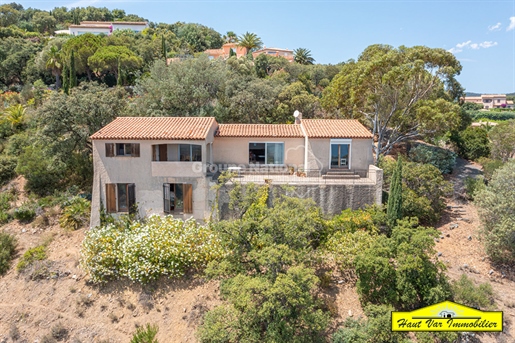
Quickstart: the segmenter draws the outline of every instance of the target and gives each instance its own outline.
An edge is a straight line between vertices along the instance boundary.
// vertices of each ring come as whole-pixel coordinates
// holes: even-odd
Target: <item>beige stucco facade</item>
[[[284,143],[284,165],[291,165],[300,166],[304,164],[304,138],[261,138],[239,137],[217,137],[213,145],[214,159],[214,163],[218,165],[231,164],[242,166],[249,166],[249,143]]]
[[[349,144],[350,148],[350,157],[349,170],[363,171],[368,170],[370,165],[373,164],[372,143],[372,139],[330,139],[326,138],[322,139],[310,138],[308,141],[308,157],[307,170],[314,171],[319,170],[321,174],[327,173],[331,168],[330,164],[331,148],[331,144]]]
[[[211,188],[216,180],[216,173],[232,166],[244,168],[257,166],[249,161],[249,146],[253,143],[283,143],[283,167],[293,167],[295,171],[306,171],[306,178],[297,178],[295,182],[310,183],[314,188],[321,181],[324,185],[333,184],[346,184],[344,188],[330,188],[336,192],[345,188],[345,194],[339,195],[343,200],[339,202],[332,202],[331,213],[340,206],[360,207],[362,202],[377,203],[381,201],[381,193],[382,177],[376,177],[376,169],[373,165],[372,139],[308,138],[303,128],[304,137],[299,134],[293,137],[220,137],[218,133],[219,125],[215,122],[205,130],[205,139],[143,139],[135,140],[94,138],[93,143],[94,181],[92,195],[91,227],[100,225],[100,209],[107,204],[106,184],[134,184],[135,201],[141,218],[150,214],[165,214],[164,203],[164,184],[181,184],[191,185],[192,193],[192,213],[175,212],[174,216],[186,219],[192,217],[198,220],[205,220],[211,217],[214,194]],[[321,177],[331,170],[331,144],[349,145],[349,170],[354,171],[363,178],[360,182],[325,179]],[[105,145],[133,143],[139,144],[138,153],[133,156],[111,155]],[[183,145],[200,146],[201,160],[179,160],[177,147]],[[166,161],[161,159],[159,148],[166,145]],[[348,191],[355,188],[356,192]],[[119,216],[120,212],[113,215]]]

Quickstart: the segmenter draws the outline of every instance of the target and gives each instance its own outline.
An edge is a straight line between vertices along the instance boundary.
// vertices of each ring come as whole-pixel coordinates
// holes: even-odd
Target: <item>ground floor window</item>
[[[349,168],[350,164],[350,144],[331,144],[331,154],[330,159],[331,163],[330,168]]]
[[[280,165],[284,164],[284,143],[267,142],[261,143],[249,143],[249,164],[257,164],[276,165]]]
[[[114,183],[110,184],[106,184],[106,209],[108,213],[125,212],[131,213],[136,210],[135,203],[136,205],[135,192],[135,184],[131,183]]]
[[[167,184],[163,184],[163,191],[164,213],[193,213],[192,206],[192,184]]]

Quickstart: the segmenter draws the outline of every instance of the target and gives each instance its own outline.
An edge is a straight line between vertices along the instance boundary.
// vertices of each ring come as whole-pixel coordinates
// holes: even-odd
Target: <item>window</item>
[[[106,209],[108,213],[125,212],[133,213],[136,209],[135,204],[136,204],[135,197],[135,184],[119,183],[117,184],[106,184]]]
[[[194,161],[202,161],[202,145],[186,144],[162,144],[158,145],[153,145],[153,154],[152,161],[183,161],[187,162]]]
[[[249,164],[256,164],[279,165],[284,164],[284,143],[249,143]]]
[[[106,157],[124,156],[135,157],[140,157],[140,143],[106,143],[105,146],[106,153]]]
[[[192,206],[192,184],[167,184],[163,184],[163,190],[164,212],[167,213],[193,213]]]
[[[350,161],[351,139],[332,139],[330,147],[330,168],[350,169]]]

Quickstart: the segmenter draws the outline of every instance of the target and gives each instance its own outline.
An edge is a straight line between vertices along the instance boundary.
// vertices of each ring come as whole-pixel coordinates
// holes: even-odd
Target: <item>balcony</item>
[[[152,176],[155,177],[205,177],[206,174],[202,162],[175,161],[152,161]]]

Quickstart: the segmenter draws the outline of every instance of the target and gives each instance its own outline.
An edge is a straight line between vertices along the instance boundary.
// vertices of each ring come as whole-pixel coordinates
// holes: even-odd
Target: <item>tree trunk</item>
[[[55,74],[56,80],[56,82],[55,87],[56,85],[56,90],[58,90],[62,87],[61,86],[60,74],[58,73]]]

